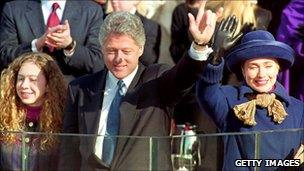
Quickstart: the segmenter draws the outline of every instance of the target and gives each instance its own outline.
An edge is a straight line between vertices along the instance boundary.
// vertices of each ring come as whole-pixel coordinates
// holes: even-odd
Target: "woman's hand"
[[[241,37],[243,35],[241,31],[239,34],[235,35],[235,33],[237,29],[238,23],[238,19],[233,15],[231,16],[230,16],[225,19],[223,19],[219,25],[217,30],[214,36],[214,41],[212,47],[214,51],[212,61],[213,64],[217,64],[221,62],[221,58],[224,57],[225,53],[236,44],[236,43]]]

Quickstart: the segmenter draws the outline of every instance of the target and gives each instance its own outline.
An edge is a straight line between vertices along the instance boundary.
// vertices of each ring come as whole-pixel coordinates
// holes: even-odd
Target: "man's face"
[[[279,71],[279,66],[278,61],[272,58],[259,58],[257,59],[246,60],[242,68],[243,75],[247,84],[253,89],[257,91],[258,92],[268,92],[272,90],[275,83],[277,79],[277,75]]]
[[[143,51],[143,47],[136,44],[136,42],[130,36],[123,34],[119,34],[111,33],[107,38],[103,47],[102,50],[104,61],[109,71],[118,79],[122,79],[129,75],[135,69],[138,64],[139,58],[142,55]]]
[[[111,0],[111,4],[113,8],[113,9],[115,12],[119,11],[123,11],[130,12],[131,9],[135,7],[136,7],[136,6],[139,1],[125,0]]]

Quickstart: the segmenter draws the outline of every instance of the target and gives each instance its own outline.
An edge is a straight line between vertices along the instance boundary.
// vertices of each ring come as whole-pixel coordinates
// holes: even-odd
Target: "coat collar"
[[[83,102],[82,102],[86,109],[91,109],[87,111],[86,112],[85,117],[85,121],[87,126],[86,128],[88,133],[92,134],[97,133],[97,127],[99,119],[103,101],[103,93],[105,85],[106,71],[107,70],[103,70],[91,75],[90,81],[85,80],[83,81],[88,81],[84,83],[83,88],[84,94],[86,94],[87,99],[83,99]]]
[[[276,82],[275,85],[276,87],[273,93],[277,96],[283,101],[286,103],[286,107],[287,106],[289,105],[291,101],[290,97],[284,87],[278,82]],[[254,90],[248,86],[244,81],[243,83],[239,88],[239,96],[238,98],[240,99],[244,97],[246,93],[254,93]]]
[[[139,61],[138,68],[138,69],[135,75],[128,88],[127,94],[128,93],[133,92],[134,90],[140,82],[139,83],[142,74],[146,67],[141,63]]]
[[[109,72],[107,68],[105,68],[105,69],[94,74],[95,75],[94,77],[96,80],[96,84],[92,84],[88,86],[88,90],[89,89],[94,92],[97,92],[104,91],[105,87],[105,83],[107,74]],[[140,80],[142,74],[146,67],[141,63],[139,62],[138,70],[137,71],[130,85],[129,85],[127,93],[130,92],[134,91],[133,89],[137,86]]]
[[[122,103],[120,107],[120,114],[121,112],[120,121],[120,126],[119,135],[124,136],[129,136],[133,134],[134,129],[137,125],[137,123],[140,117],[140,109],[136,108],[139,106],[137,106],[140,95],[136,90],[141,87],[142,81],[142,75],[146,68],[145,66],[140,63],[139,64],[139,68],[128,89],[125,97],[123,98]],[[112,165],[119,165],[120,162],[124,161],[128,154],[128,150],[132,148],[133,145],[135,140],[134,138],[129,138],[123,137],[118,139],[115,153]]]

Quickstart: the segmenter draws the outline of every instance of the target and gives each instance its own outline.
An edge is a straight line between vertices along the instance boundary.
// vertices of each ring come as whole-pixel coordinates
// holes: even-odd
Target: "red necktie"
[[[60,24],[60,21],[58,15],[57,16],[56,11],[59,7],[59,4],[57,3],[53,3],[52,7],[52,11],[49,16],[47,23],[47,28],[56,26]],[[54,47],[50,46],[47,47],[49,47],[49,51],[52,52],[54,51]]]

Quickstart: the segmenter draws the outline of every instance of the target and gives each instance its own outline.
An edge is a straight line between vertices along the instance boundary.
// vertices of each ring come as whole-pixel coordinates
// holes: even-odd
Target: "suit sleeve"
[[[80,170],[81,158],[81,156],[79,150],[79,136],[74,136],[62,135],[61,138],[60,157],[58,169],[63,171],[68,170],[74,171],[75,170]],[[67,101],[66,108],[63,120],[63,133],[78,133],[78,115],[77,110],[76,97],[73,92],[71,86],[69,86],[68,93],[68,97]]]
[[[228,115],[229,111],[229,106],[226,97],[226,95],[223,90],[220,82],[221,82],[224,65],[224,60],[222,60],[222,62],[218,65],[213,65],[209,63],[208,64],[205,69],[202,73],[202,77],[201,78],[197,83],[197,94],[200,105],[204,107],[204,108],[219,128],[224,128],[225,126],[226,119]]]
[[[101,52],[101,46],[98,39],[100,27],[103,21],[103,13],[101,7],[97,6],[96,4],[96,8],[88,10],[87,9],[88,14],[88,18],[89,18],[87,22],[89,25],[88,30],[86,33],[86,37],[84,42],[77,42],[76,40],[76,45],[74,54],[70,57],[67,57],[66,60],[67,64],[73,69],[84,71],[86,72],[84,73],[94,73],[102,69],[103,69],[104,65]]]
[[[67,99],[66,107],[63,120],[63,132],[66,133],[78,133],[78,116],[76,100],[77,96],[73,94],[75,93],[73,92],[71,84],[69,85]]]
[[[169,105],[167,106],[172,107],[178,103],[181,98],[189,92],[199,78],[202,71],[206,64],[206,61],[201,61],[195,60],[190,57],[188,53],[186,53],[184,57],[171,69],[167,71],[159,78],[160,82],[159,87],[159,91],[162,96],[163,103]]]
[[[3,9],[1,17],[0,26],[0,70],[1,70],[14,60],[16,58],[20,55],[26,52],[31,52],[31,42],[25,42],[20,44],[18,38],[18,34],[15,21],[13,14],[13,10],[14,10],[10,3],[6,3]]]

